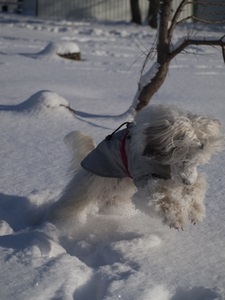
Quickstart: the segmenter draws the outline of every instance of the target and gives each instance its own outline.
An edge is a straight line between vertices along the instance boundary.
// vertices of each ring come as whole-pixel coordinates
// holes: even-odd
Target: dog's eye
[[[199,149],[203,150],[204,148],[204,144],[201,144],[199,147]]]

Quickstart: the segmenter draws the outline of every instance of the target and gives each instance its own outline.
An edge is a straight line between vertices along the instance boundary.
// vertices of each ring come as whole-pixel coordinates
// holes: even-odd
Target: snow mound
[[[5,105],[1,105],[1,110],[8,111],[18,112],[28,114],[37,114],[41,112],[47,112],[52,109],[56,110],[65,111],[65,107],[69,107],[70,105],[64,98],[57,94],[53,92],[47,90],[43,90],[36,93],[29,97],[28,99],[21,103],[17,105],[11,106]]]
[[[77,44],[72,42],[66,41],[62,41],[58,42],[51,42],[41,51],[37,54],[43,57],[58,57],[64,54],[69,54],[80,53],[80,50]]]
[[[63,98],[59,95],[55,93],[50,91],[44,90],[45,91],[40,91],[34,94],[29,98],[27,100],[20,104],[20,109],[23,110],[35,110],[39,111],[47,108],[57,108],[61,106],[69,106],[69,103]]]

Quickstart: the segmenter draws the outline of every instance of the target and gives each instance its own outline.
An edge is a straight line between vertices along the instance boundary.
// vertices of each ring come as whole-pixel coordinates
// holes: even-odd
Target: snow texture
[[[154,41],[154,31],[146,27],[139,27],[129,24],[104,24],[80,22],[51,21],[19,16],[0,14],[0,43],[1,90],[0,103],[0,155],[1,159],[0,196],[0,300],[38,300],[70,300],[218,300],[225,299],[225,224],[224,179],[225,159],[224,152],[214,158],[204,169],[207,174],[209,187],[206,197],[206,218],[201,225],[190,225],[183,233],[170,229],[157,219],[146,215],[129,205],[112,209],[110,214],[92,216],[82,228],[73,227],[60,229],[44,219],[50,205],[56,201],[69,179],[70,151],[62,140],[70,131],[81,130],[94,137],[97,144],[122,123],[119,117],[129,107],[136,92],[145,52]],[[198,113],[215,116],[225,125],[224,85],[225,71],[220,51],[205,47],[199,56],[179,55],[171,65],[168,77],[159,92],[154,96],[153,103],[171,104]],[[177,40],[187,35],[187,31],[207,36],[222,36],[225,28],[207,27],[200,32],[196,24],[177,29]],[[55,56],[59,49],[72,49],[82,50],[83,61],[71,61]],[[76,117],[69,109],[68,105],[77,111]]]

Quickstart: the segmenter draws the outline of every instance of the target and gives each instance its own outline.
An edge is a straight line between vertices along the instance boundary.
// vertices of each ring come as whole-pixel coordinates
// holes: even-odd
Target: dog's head
[[[155,160],[159,163],[165,165],[170,165],[172,178],[186,184],[193,184],[197,177],[197,166],[208,162],[212,154],[221,150],[223,138],[221,133],[220,122],[217,120],[209,117],[190,114],[182,115],[174,115],[168,114],[153,121],[145,124],[144,134],[145,138],[145,146],[143,151],[143,155]]]

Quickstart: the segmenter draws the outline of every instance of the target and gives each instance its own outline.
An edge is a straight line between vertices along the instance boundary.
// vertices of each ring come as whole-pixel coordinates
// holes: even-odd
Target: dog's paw
[[[169,228],[170,226],[170,229],[175,229],[179,231],[184,231],[184,227],[179,226],[181,225],[176,224],[172,223],[174,224],[170,224]]]
[[[185,227],[187,224],[187,222],[185,218],[179,217],[177,219],[171,220],[165,219],[164,222],[166,224],[172,229],[172,228],[177,230],[179,231],[183,231]]]
[[[180,204],[182,203],[168,201],[172,199],[170,199],[165,197],[162,201],[162,199],[156,203],[155,204],[155,209],[158,214],[162,219],[163,223],[167,225],[171,228],[174,228],[178,230],[183,230],[186,225],[187,225],[188,221],[188,217],[186,209]]]
[[[191,223],[194,225],[197,223],[202,222],[205,217],[205,205],[202,203],[193,202],[190,206],[190,211],[189,209],[188,217]]]

